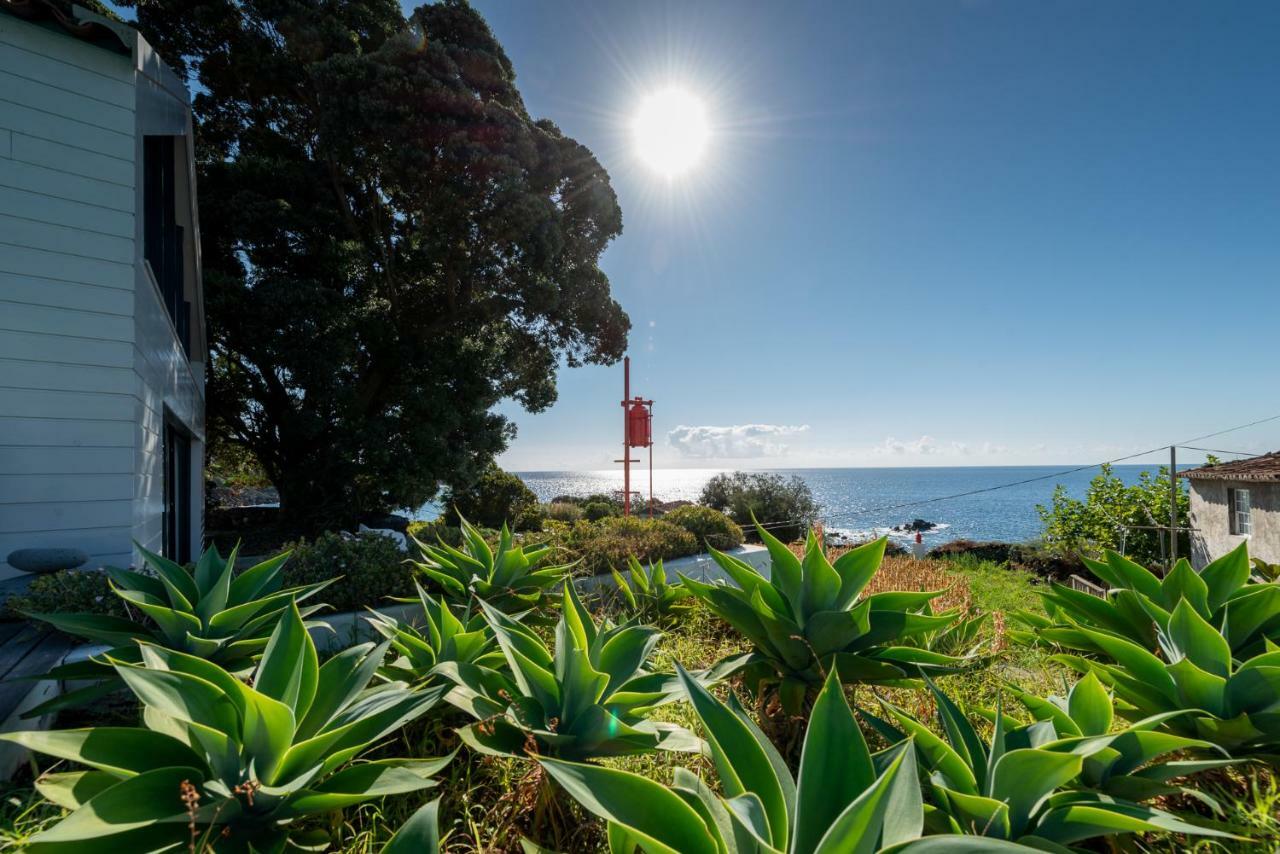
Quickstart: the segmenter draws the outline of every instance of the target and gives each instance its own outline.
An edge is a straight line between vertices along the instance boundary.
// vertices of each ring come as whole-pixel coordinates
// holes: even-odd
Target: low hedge
[[[703,549],[696,536],[684,528],[663,519],[650,520],[633,517],[607,517],[594,522],[580,521],[565,529],[565,533],[552,541],[566,549],[570,560],[581,560],[575,572],[581,575],[597,575],[609,573],[611,569],[625,567],[628,556],[634,556],[643,563],[657,559],[667,560],[699,553]]]
[[[355,536],[326,532],[309,541],[304,539],[286,546],[294,551],[282,570],[285,587],[339,578],[318,594],[316,600],[329,604],[334,611],[363,611],[366,606],[375,608],[388,604],[388,596],[414,596],[415,590],[413,581],[416,571],[407,561],[409,554],[401,551],[395,541],[382,535],[367,533]]]
[[[24,613],[88,613],[122,617],[130,617],[124,602],[111,590],[109,578],[106,573],[99,570],[68,569],[33,577],[24,592],[11,596],[4,604],[3,619],[25,619]]]
[[[661,520],[676,525],[692,533],[699,543],[721,550],[733,548],[742,544],[744,537],[743,529],[723,513],[709,507],[698,505],[686,505],[666,513]]]

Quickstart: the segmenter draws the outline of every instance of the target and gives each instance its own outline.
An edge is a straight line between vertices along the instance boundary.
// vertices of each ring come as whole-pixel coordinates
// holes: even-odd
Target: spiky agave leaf
[[[543,566],[552,556],[552,546],[546,543],[528,547],[517,546],[505,523],[501,531],[497,550],[490,548],[482,533],[465,519],[460,517],[463,534],[463,548],[450,547],[441,537],[435,546],[413,539],[423,558],[413,564],[456,611],[469,612],[476,597],[507,614],[540,609],[546,592],[568,576],[574,564]]]
[[[882,563],[886,542],[884,538],[846,552],[833,562],[828,561],[815,533],[810,531],[802,560],[766,530],[756,527],[772,558],[769,578],[737,558],[712,549],[713,558],[734,583],[706,584],[681,575],[682,582],[716,614],[732,625],[753,644],[753,655],[744,662],[748,682],[758,689],[777,688],[785,709],[794,714],[802,713],[807,700],[821,687],[828,673],[834,670],[844,682],[894,683],[926,674],[952,672],[968,665],[973,659],[930,650],[927,642],[960,621],[958,611],[934,615],[928,604],[943,592],[885,592],[861,595]]]
[[[292,821],[390,794],[419,790],[432,786],[431,776],[451,759],[387,759],[351,764],[351,759],[436,704],[445,689],[417,693],[400,684],[369,685],[389,645],[364,644],[345,650],[321,665],[297,606],[290,603],[268,640],[250,686],[212,661],[142,642],[139,663],[113,662],[113,667],[144,707],[142,727],[8,733],[0,737],[42,753],[76,762],[89,769],[47,777],[40,791],[71,814],[31,839],[27,850],[35,852],[76,852],[90,845],[124,851],[185,847],[190,841],[189,822],[233,851],[251,846],[264,850],[282,845]]]
[[[865,720],[892,743],[912,738],[921,764],[929,772],[934,806],[929,822],[935,832],[978,836],[1033,845],[1069,845],[1091,837],[1136,832],[1173,832],[1231,838],[1229,833],[1194,825],[1161,810],[1116,796],[1113,791],[1124,788],[1121,777],[1186,746],[1133,727],[1109,733],[1111,700],[1096,680],[1075,688],[1065,710],[1033,703],[1041,719],[1024,725],[997,709],[989,715],[994,725],[990,740],[984,740],[957,704],[928,679],[937,708],[937,726],[933,729],[903,710],[882,699],[881,703],[890,720],[862,711]],[[1137,784],[1128,790],[1140,794],[1145,790]]]
[[[720,794],[686,769],[677,769],[672,787],[629,772],[588,764],[540,757],[541,766],[586,809],[610,823],[610,840],[623,842],[620,851],[639,846],[646,852],[728,852],[734,854],[763,851],[815,854],[886,849],[916,840],[923,830],[921,798],[914,753],[909,742],[873,756],[868,749],[835,675],[827,677],[817,697],[805,737],[798,778],[793,778],[781,756],[733,697],[727,705],[714,698],[697,679],[681,669],[680,675],[705,734],[720,781]]]
[[[480,606],[507,664],[504,671],[473,663],[445,662],[435,670],[456,685],[446,699],[479,721],[459,731],[464,741],[477,750],[490,754],[524,756],[529,752],[574,759],[648,752],[656,749],[697,750],[700,743],[682,728],[649,719],[651,709],[679,698],[682,690],[674,674],[653,672],[647,668],[661,633],[658,629],[628,621],[618,625],[594,621],[569,582],[565,582],[553,650],[531,629],[481,599]]]
[[[280,574],[291,552],[281,553],[237,574],[235,570],[238,547],[224,560],[212,544],[190,569],[138,546],[149,572],[107,568],[113,592],[143,617],[135,620],[92,614],[62,613],[31,613],[26,616],[46,622],[61,630],[113,648],[95,659],[57,667],[35,679],[93,681],[94,685],[57,697],[27,712],[27,718],[86,702],[121,687],[108,661],[139,662],[139,643],[152,644],[210,660],[235,673],[247,672],[268,643],[268,639],[291,604],[306,601],[330,584],[333,580],[285,588]],[[300,610],[304,619],[325,606],[313,603]]]

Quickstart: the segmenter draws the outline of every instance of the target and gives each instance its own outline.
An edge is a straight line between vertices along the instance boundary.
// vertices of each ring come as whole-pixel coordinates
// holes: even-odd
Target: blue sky
[[[1280,297],[1280,3],[1012,2],[664,3],[475,0],[514,62],[526,104],[590,147],[609,169],[624,212],[624,232],[602,260],[616,296],[632,317],[633,390],[656,398],[657,466],[760,467],[1088,463],[1279,413],[1275,328]],[[622,372],[620,367],[562,371],[558,404],[538,416],[509,407],[520,433],[501,463],[514,470],[607,468],[618,453]],[[713,132],[703,163],[674,181],[661,178],[636,160],[630,120],[644,95],[675,84],[704,100]],[[1217,440],[1227,450],[1280,448],[1280,421]]]

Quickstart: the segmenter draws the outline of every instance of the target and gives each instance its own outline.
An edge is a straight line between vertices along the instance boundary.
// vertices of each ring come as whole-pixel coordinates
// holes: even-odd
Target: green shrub
[[[24,619],[23,613],[76,612],[126,618],[130,616],[125,604],[111,589],[109,576],[101,570],[70,569],[33,577],[25,591],[10,598],[5,605],[5,618]]]
[[[293,553],[283,572],[287,585],[299,585],[337,578],[325,591],[322,598],[337,611],[362,611],[366,607],[386,605],[389,597],[406,597],[415,595],[414,571],[406,561],[407,556],[392,539],[378,534],[367,533],[353,536],[327,531],[311,541],[301,540],[291,546]]]
[[[1059,551],[1096,555],[1107,549],[1123,549],[1129,557],[1141,563],[1152,565],[1165,560],[1164,532],[1153,527],[1169,519],[1170,486],[1168,468],[1162,466],[1155,478],[1148,472],[1142,472],[1137,483],[1127,484],[1106,464],[1092,481],[1083,500],[1073,499],[1062,485],[1056,487],[1049,506],[1036,505],[1043,527],[1043,537],[1047,545]],[[1176,494],[1178,527],[1185,529],[1189,526],[1189,494],[1182,481],[1178,481]],[[1188,533],[1179,533],[1179,553],[1189,553]]]
[[[786,478],[779,474],[736,472],[714,476],[704,487],[698,503],[727,513],[737,524],[746,525],[754,520],[767,527],[782,541],[790,542],[802,539],[809,528],[816,523],[819,507],[805,481],[798,476]]]
[[[434,543],[442,539],[446,544],[456,547],[461,546],[463,539],[461,527],[448,524],[442,517],[434,520],[410,522],[407,528],[408,536],[421,541]]]
[[[742,528],[722,513],[710,507],[698,505],[690,505],[677,508],[665,514],[662,520],[680,526],[694,535],[699,543],[721,550],[726,550],[741,545],[744,536]]]
[[[554,521],[569,523],[573,523],[582,519],[584,514],[582,507],[575,503],[564,501],[554,501],[546,507],[546,517]]]
[[[450,489],[444,500],[447,509],[446,516],[452,524],[456,524],[458,513],[473,524],[488,528],[499,528],[506,524],[516,525],[516,530],[525,530],[521,522],[537,522],[535,529],[540,526],[541,520],[535,515],[529,515],[529,511],[537,509],[537,497],[518,476],[505,471],[495,464],[490,463],[477,482],[467,487]]]
[[[702,550],[695,537],[683,528],[660,519],[651,520],[632,517],[610,517],[594,522],[580,521],[573,526],[561,543],[573,557],[580,559],[578,574],[593,575],[609,574],[613,568],[626,566],[629,556],[644,562],[671,559],[698,553]]]
[[[610,502],[596,501],[587,504],[582,508],[585,518],[589,521],[597,521],[601,519],[620,515],[616,507]]]

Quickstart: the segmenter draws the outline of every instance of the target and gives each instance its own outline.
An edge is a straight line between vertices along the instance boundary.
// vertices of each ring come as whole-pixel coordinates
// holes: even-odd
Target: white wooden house
[[[76,8],[43,0],[0,0],[0,561],[16,548],[69,546],[89,553],[91,566],[137,564],[134,542],[182,560],[197,550],[201,539],[205,345],[190,108],[186,88],[135,30]],[[0,562],[0,581],[21,575]]]

